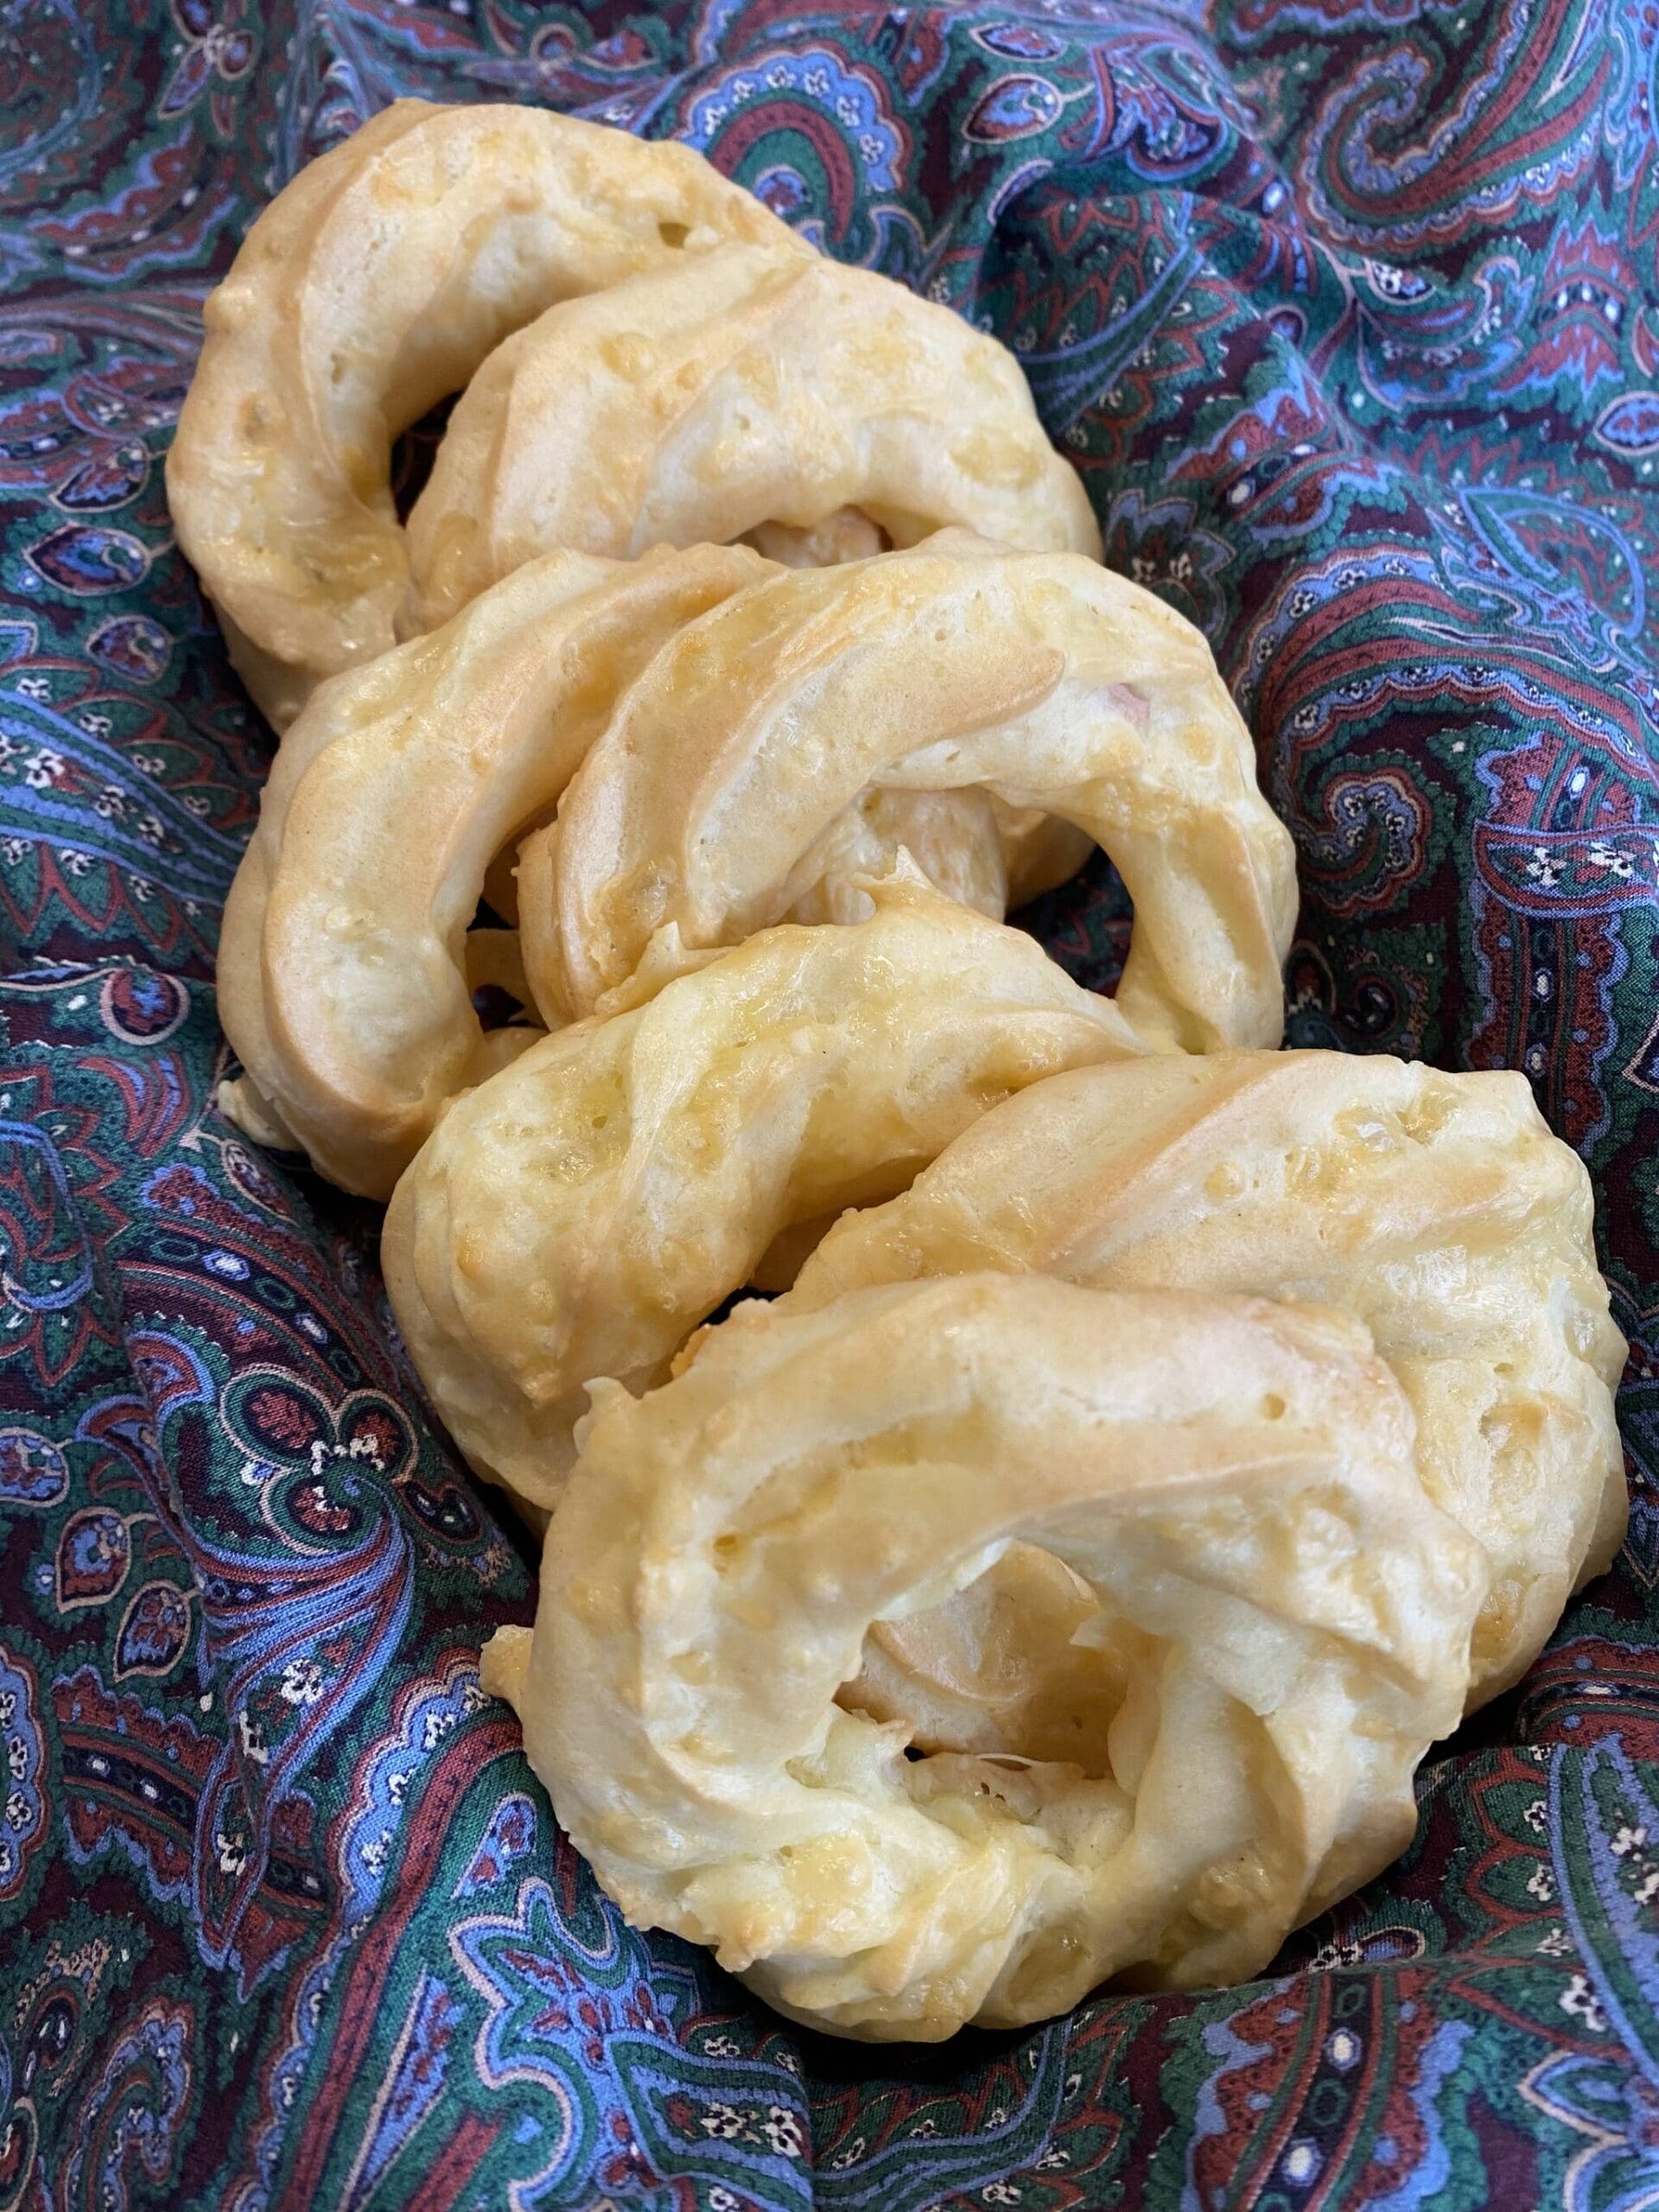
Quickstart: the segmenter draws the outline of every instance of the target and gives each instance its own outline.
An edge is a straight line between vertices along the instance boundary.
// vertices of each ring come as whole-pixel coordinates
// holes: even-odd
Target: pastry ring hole
[[[1275,1422],[1284,1420],[1288,1411],[1287,1402],[1283,1396],[1276,1393],[1268,1393],[1259,1401],[1257,1409],[1258,1418],[1267,1422]]]
[[[516,945],[516,933],[486,898],[481,899],[467,933],[463,955],[474,1015],[485,1033],[519,1024],[535,1024],[537,1018],[521,968]]]
[[[871,1624],[861,1646],[860,1671],[839,1687],[836,1703],[883,1724],[904,1723],[909,1732],[906,1756],[914,1763],[941,1755],[989,1760],[1011,1772],[1043,1766],[1071,1768],[1090,1782],[1110,1779],[1116,1770],[1110,1738],[1138,1676],[1156,1675],[1157,1663],[1076,1571],[1038,1545],[1020,1541],[944,1604]]]
[[[673,251],[684,247],[689,233],[689,226],[680,222],[663,220],[658,222],[657,227],[659,239],[664,246]]]
[[[484,984],[472,992],[473,1008],[481,1031],[487,1034],[510,1027],[522,1027],[534,1023],[534,1010],[515,995],[498,984]]]
[[[442,397],[425,415],[400,432],[392,442],[389,467],[389,482],[398,524],[404,526],[428,481],[459,392]]]

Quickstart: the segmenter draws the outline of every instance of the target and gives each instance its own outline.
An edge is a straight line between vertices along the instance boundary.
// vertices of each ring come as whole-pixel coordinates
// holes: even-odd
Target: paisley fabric
[[[912,9],[835,1],[11,0],[0,16],[0,2212],[137,2208],[911,2212],[928,2208],[1630,2208],[1659,2189],[1659,11],[1638,0],[1001,0]],[[1574,1605],[1534,1675],[1424,1772],[1421,1833],[1399,1868],[1298,1937],[1268,1979],[1197,1999],[1105,1995],[1063,2024],[920,2054],[840,2048],[780,2024],[687,1947],[626,1929],[559,1837],[506,1710],[478,1689],[480,1640],[531,1608],[527,1553],[435,1433],[386,1319],[372,1212],[245,1144],[215,1109],[214,933],[270,750],[170,537],[159,467],[198,341],[200,302],[257,207],[306,159],[404,92],[544,102],[699,145],[836,257],[885,269],[1006,338],[1096,503],[1110,558],[1203,625],[1258,737],[1264,785],[1297,836],[1305,904],[1288,980],[1295,1041],[1522,1070],[1598,1179],[1605,1264],[1634,1352],[1622,1403],[1636,1503],[1625,1554]],[[1123,901],[1100,871],[1030,918],[1078,974],[1109,985],[1123,948]]]

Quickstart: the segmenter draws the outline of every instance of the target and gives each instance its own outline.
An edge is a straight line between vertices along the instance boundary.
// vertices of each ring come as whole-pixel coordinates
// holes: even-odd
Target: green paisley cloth
[[[1659,2193],[1659,1554],[1654,1502],[1659,1287],[1659,184],[1654,0],[977,0],[947,7],[680,0],[653,7],[503,0],[3,0],[0,29],[0,2212],[906,2212],[976,2207],[1636,2210]],[[200,305],[257,208],[309,157],[402,93],[546,103],[700,147],[836,257],[878,267],[995,331],[1021,358],[1050,433],[1084,474],[1112,563],[1203,626],[1258,740],[1262,784],[1297,838],[1304,906],[1287,980],[1294,1042],[1522,1070],[1598,1182],[1605,1262],[1634,1353],[1621,1403],[1635,1498],[1630,1543],[1522,1685],[1425,1768],[1418,1839],[1398,1868],[1298,1936],[1262,1980],[1205,1997],[1103,1996],[1065,2022],[918,2053],[843,2047],[782,2025],[685,1944],[626,1930],[559,1836],[507,1709],[479,1690],[480,1641],[532,1603],[527,1554],[435,1432],[387,1322],[373,1211],[243,1142],[216,1109],[215,931],[270,751],[170,535],[160,467],[199,341]],[[1031,918],[1075,973],[1110,982],[1128,919],[1100,868]]]

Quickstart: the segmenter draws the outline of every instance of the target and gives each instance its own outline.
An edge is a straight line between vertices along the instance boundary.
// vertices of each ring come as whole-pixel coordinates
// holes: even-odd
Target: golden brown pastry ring
[[[1100,532],[1076,471],[1049,446],[1015,357],[960,316],[869,270],[755,245],[729,245],[555,307],[502,344],[482,365],[454,410],[429,482],[410,517],[408,630],[429,629],[524,561],[559,545],[626,559],[659,543],[729,543],[760,530],[761,547],[812,567],[918,540],[950,524],[1015,545],[1100,556]]]
[[[738,940],[788,910],[829,827],[866,788],[986,788],[1005,804],[1057,814],[1087,832],[1115,861],[1135,903],[1135,929],[1117,1003],[1147,1038],[1194,1050],[1278,1041],[1283,1022],[1281,970],[1297,906],[1293,847],[1257,787],[1250,741],[1200,633],[1147,591],[1077,556],[1014,553],[954,531],[912,550],[830,569],[778,573],[689,627],[653,659],[569,786],[556,823],[520,849],[520,916],[525,968],[543,1012],[587,1013],[644,965],[668,971],[688,953]]]
[[[238,671],[276,728],[285,728],[318,681],[387,650],[407,580],[406,549],[388,482],[393,438],[469,378],[501,339],[553,304],[741,239],[789,257],[809,251],[756,200],[693,151],[537,109],[499,104],[449,106],[401,99],[301,172],[259,217],[206,310],[207,340],[166,466],[168,498],[180,542],[219,615]]]
[[[995,1268],[1118,1290],[1162,1288],[1261,1294],[1344,1309],[1363,1319],[1413,1406],[1425,1490],[1486,1549],[1493,1579],[1473,1635],[1471,1704],[1518,1681],[1552,1630],[1572,1590],[1607,1567],[1624,1535],[1627,1498],[1611,1395],[1626,1355],[1594,1257],[1592,1191],[1582,1162],[1549,1132],[1519,1073],[1449,1074],[1388,1058],[1296,1052],[1162,1058],[1056,1077],[984,1116],[888,1205],[844,1217],[807,1261],[785,1303],[804,1311],[870,1284]],[[1076,1589],[1051,1563],[1007,1560],[979,1592],[938,1616],[891,1625],[873,1642],[860,1695],[874,1712],[905,1711],[930,1741],[1015,1749],[1077,1700]]]
[[[504,1630],[486,1650],[485,1682],[512,1700],[561,1821],[630,1920],[702,1942],[779,2011],[849,2036],[938,2040],[968,2022],[1013,2026],[1064,2012],[1109,1976],[1185,1988],[1259,1973],[1292,1927],[1359,1885],[1401,1849],[1414,1828],[1413,1768],[1462,1707],[1470,1625],[1485,1578],[1480,1549],[1427,1498],[1413,1465],[1409,1408],[1357,1321],[1263,1300],[1105,1292],[994,1274],[856,1291],[812,1313],[740,1307],[679,1377],[641,1400],[601,1387],[570,1483],[547,1535],[536,1629]],[[1091,1633],[1116,1704],[1105,1770],[947,1755],[906,1760],[906,1733],[836,1706],[871,1624],[931,1601],[978,1573],[988,1553],[1022,1539],[1057,1553],[1089,1589]]]
[[[1076,986],[1031,938],[941,897],[912,872],[872,886],[874,917],[842,929],[780,925],[669,983],[639,1008],[553,1033],[450,1108],[397,1185],[386,1217],[381,1252],[388,1290],[405,1344],[435,1408],[474,1466],[539,1507],[554,1503],[571,1460],[571,1435],[590,1376],[615,1376],[640,1388],[658,1378],[689,1332],[752,1273],[783,1231],[864,1200],[892,1194],[992,1103],[1047,1073],[1145,1050],[1109,1001]]]

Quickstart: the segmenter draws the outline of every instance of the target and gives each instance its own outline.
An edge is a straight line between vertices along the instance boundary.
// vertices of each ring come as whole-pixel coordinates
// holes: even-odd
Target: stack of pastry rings
[[[1414,1768],[1465,1708],[1513,1682],[1623,1533],[1624,1496],[1609,1394],[1624,1352],[1594,1260],[1588,1185],[1520,1081],[1275,1049],[1296,888],[1291,844],[1256,786],[1252,746],[1201,636],[1155,597],[1107,569],[1083,486],[1046,442],[1013,357],[947,309],[817,255],[695,153],[531,109],[401,102],[302,173],[257,221],[219,292],[167,474],[176,525],[250,690],[283,735],[221,938],[219,1003],[242,1071],[221,1097],[244,1130],[388,1205],[383,1255],[393,1309],[429,1397],[471,1464],[550,1529],[535,1630],[503,1630],[484,1655],[565,1825],[626,1915],[702,1942],[780,2010],[853,2037],[929,2038],[1058,2012],[1110,1976],[1185,1987],[1260,1971],[1291,1928],[1368,1878],[1412,1833]],[[1131,893],[1135,928],[1116,1001],[1082,990],[1003,914],[1100,847]],[[390,489],[396,435],[458,391],[429,484],[402,524]]]

